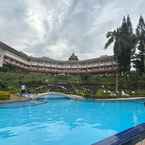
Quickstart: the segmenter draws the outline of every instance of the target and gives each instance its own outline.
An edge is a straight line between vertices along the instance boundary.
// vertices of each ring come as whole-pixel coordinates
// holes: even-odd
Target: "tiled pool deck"
[[[139,125],[135,127],[131,128],[120,133],[112,136],[108,138],[94,144],[91,145],[145,145],[145,123],[140,125]]]

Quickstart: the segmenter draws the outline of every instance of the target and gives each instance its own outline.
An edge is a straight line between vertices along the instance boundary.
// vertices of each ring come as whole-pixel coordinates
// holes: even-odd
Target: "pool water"
[[[8,104],[0,105],[0,145],[90,145],[107,137],[120,132],[124,130],[137,125],[145,122],[145,108],[144,104],[145,100],[137,101],[95,101],[91,100],[87,101],[77,101],[63,98],[61,99],[42,99],[35,101]]]

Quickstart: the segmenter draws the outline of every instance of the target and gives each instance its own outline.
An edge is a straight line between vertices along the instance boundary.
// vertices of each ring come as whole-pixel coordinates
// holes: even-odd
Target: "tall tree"
[[[126,17],[128,18],[124,17],[123,18],[122,23],[120,27],[112,32],[108,32],[106,36],[108,40],[105,45],[105,48],[108,48],[109,45],[113,43],[114,58],[118,65],[118,71],[116,73],[116,80],[115,87],[117,93],[118,91],[118,83],[119,85],[118,76],[118,72],[119,70],[120,74],[128,74],[129,70],[130,72],[131,64],[131,58],[135,51],[136,38],[134,34],[133,33],[131,21],[129,16]],[[126,76],[127,78],[127,75]]]
[[[132,23],[131,22],[129,14],[127,17],[127,21],[128,31],[131,35],[133,32]]]
[[[139,22],[136,29],[137,43],[137,49],[138,53],[136,55],[136,60],[134,61],[136,69],[140,74],[143,74],[145,71],[145,24],[144,20],[142,16],[140,16],[139,21]]]
[[[130,71],[131,63],[131,57],[135,50],[135,43],[136,41],[135,36],[132,31],[132,26],[129,15],[126,19],[126,17],[123,17],[122,23],[120,27],[112,32],[108,32],[106,36],[108,39],[107,43],[105,44],[105,48],[109,48],[107,47],[112,43],[114,43],[113,49],[114,51],[114,57],[119,66],[119,70],[121,73],[125,73]]]
[[[124,17],[120,30],[121,30],[121,34],[125,41],[123,42],[122,47],[121,55],[120,55],[121,57],[120,58],[121,68],[122,72],[127,73],[130,71],[131,65],[131,59],[135,51],[136,39],[135,34],[133,34],[132,26],[131,21],[129,16],[128,15],[126,20]],[[127,40],[127,44],[126,42]]]

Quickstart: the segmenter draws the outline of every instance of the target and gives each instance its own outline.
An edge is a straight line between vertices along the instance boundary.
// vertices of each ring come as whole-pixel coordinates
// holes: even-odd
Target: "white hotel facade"
[[[20,68],[18,69],[23,69],[29,72],[47,73],[54,74],[110,74],[115,73],[117,69],[117,65],[113,58],[113,56],[102,56],[98,58],[83,60],[78,60],[77,55],[76,57],[74,53],[67,61],[61,61],[52,59],[45,57],[35,57],[29,56],[24,53],[18,51],[2,42],[0,42],[0,66],[1,68],[5,66],[6,65],[10,65]]]

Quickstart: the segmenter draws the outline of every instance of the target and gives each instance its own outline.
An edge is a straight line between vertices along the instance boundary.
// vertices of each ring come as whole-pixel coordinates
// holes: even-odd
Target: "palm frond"
[[[110,37],[110,39],[108,39],[107,43],[106,43],[104,48],[107,49],[109,45],[112,45],[110,44],[114,41],[113,37]]]
[[[106,37],[107,38],[111,37],[113,33],[114,32],[107,32]]]

